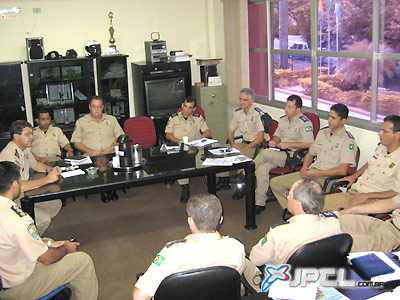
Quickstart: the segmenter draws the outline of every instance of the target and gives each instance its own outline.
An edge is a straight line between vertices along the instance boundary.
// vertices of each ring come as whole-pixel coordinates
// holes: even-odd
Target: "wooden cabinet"
[[[200,87],[192,86],[192,94],[196,99],[198,104],[197,105],[203,109],[205,113],[206,122],[211,132],[213,139],[217,139],[220,144],[225,144],[227,137],[228,126],[227,119],[227,105],[225,85],[220,86],[208,87]]]

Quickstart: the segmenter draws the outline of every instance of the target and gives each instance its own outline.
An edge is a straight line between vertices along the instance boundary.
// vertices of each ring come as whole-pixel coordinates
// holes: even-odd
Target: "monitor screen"
[[[72,102],[73,100],[73,88],[72,83],[61,83],[59,84],[50,84],[46,85],[46,89],[48,104],[55,104],[61,102]]]
[[[61,81],[61,76],[60,67],[48,67],[46,68],[41,68],[40,71],[40,79],[41,83],[50,82]]]
[[[167,117],[171,114],[177,112],[186,96],[185,89],[185,80],[183,76],[178,78],[174,78],[155,80],[145,81],[145,89],[146,93],[147,107],[148,115],[156,117]]]
[[[63,66],[65,67],[61,67],[62,79],[64,81],[81,80],[82,78],[82,66]]]

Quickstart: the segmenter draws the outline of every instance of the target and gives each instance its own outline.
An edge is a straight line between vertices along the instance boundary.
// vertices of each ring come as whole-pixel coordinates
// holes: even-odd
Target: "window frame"
[[[268,97],[259,95],[256,95],[255,102],[265,105],[284,109],[285,103],[274,99],[274,72],[273,55],[278,54],[307,55],[311,55],[311,76],[312,88],[311,93],[312,103],[312,107],[307,107],[307,111],[311,111],[317,113],[322,119],[328,119],[329,112],[317,109],[318,95],[317,85],[318,75],[318,59],[320,56],[333,57],[356,58],[366,58],[371,59],[372,66],[371,81],[371,111],[369,120],[361,119],[349,116],[347,123],[349,125],[373,131],[379,131],[380,127],[380,123],[377,119],[378,78],[378,62],[383,59],[400,60],[400,53],[385,53],[379,52],[379,37],[380,5],[381,0],[377,1],[373,0],[372,37],[372,53],[324,51],[318,50],[318,0],[310,0],[311,16],[311,41],[310,50],[295,50],[289,49],[285,50],[273,49],[272,30],[271,20],[272,4],[281,0],[248,0],[248,5],[266,3],[267,33],[267,48],[249,48],[249,52],[254,53],[267,53]]]

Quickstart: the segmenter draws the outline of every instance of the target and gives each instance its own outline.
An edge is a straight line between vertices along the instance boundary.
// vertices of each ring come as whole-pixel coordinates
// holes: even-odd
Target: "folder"
[[[352,263],[357,270],[369,280],[373,277],[380,275],[388,274],[390,273],[394,273],[394,269],[387,264],[375,254],[373,253],[352,259],[351,260]]]

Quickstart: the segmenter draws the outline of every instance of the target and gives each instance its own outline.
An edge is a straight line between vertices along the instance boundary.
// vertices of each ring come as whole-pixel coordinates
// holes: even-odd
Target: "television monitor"
[[[64,66],[62,67],[61,68],[62,79],[63,81],[82,80],[82,66]]]
[[[173,78],[154,80],[149,80],[144,82],[146,95],[147,112],[149,116],[153,116],[159,118],[167,117],[173,113],[177,112],[186,96],[185,87],[185,77],[179,77],[177,78]]]
[[[50,84],[46,85],[46,91],[48,103],[49,105],[56,104],[63,102],[73,102],[74,96],[72,83],[61,83],[59,84]]]
[[[40,82],[43,83],[52,82],[61,81],[61,76],[60,67],[48,67],[44,68],[40,68]]]

